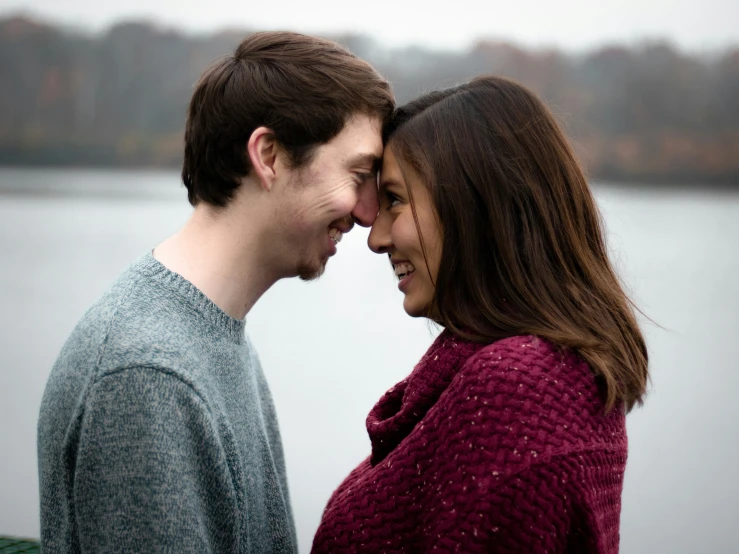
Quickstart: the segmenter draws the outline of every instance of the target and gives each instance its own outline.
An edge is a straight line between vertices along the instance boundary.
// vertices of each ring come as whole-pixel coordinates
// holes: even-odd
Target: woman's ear
[[[279,145],[272,131],[268,128],[263,126],[256,129],[251,135],[247,144],[247,151],[254,173],[263,189],[267,191],[271,190],[276,178],[276,163],[279,150]]]

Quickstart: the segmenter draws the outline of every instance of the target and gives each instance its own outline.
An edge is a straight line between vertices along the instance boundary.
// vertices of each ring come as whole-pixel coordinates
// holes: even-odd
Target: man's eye
[[[355,177],[355,180],[359,186],[371,179],[374,180],[374,175],[370,173],[366,173],[356,172],[354,173]]]

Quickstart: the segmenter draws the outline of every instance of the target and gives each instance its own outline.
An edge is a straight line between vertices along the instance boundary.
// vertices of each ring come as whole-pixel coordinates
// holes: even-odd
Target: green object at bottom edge
[[[40,553],[40,543],[35,540],[26,539],[14,537],[0,536],[0,554],[8,554],[25,553],[29,554],[36,553],[36,554]]]

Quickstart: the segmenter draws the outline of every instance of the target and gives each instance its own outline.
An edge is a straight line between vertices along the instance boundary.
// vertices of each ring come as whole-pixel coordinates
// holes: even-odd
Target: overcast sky
[[[631,43],[645,39],[665,38],[688,50],[710,50],[739,43],[739,0],[504,0],[402,0],[373,2],[352,0],[125,0],[0,0],[0,15],[21,11],[40,15],[49,20],[70,24],[97,31],[123,19],[147,19],[166,26],[195,31],[210,31],[223,28],[286,29],[308,32],[356,31],[372,36],[387,45],[421,44],[441,48],[463,48],[479,36],[506,39],[532,46],[556,46],[570,50],[580,50],[607,43]]]

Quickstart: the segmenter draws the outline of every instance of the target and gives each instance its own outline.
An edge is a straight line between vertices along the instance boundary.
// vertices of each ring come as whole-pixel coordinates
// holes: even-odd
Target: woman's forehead
[[[386,147],[383,154],[383,157],[379,180],[380,186],[388,186],[392,184],[401,184],[404,182],[403,175],[396,157],[391,148]]]

